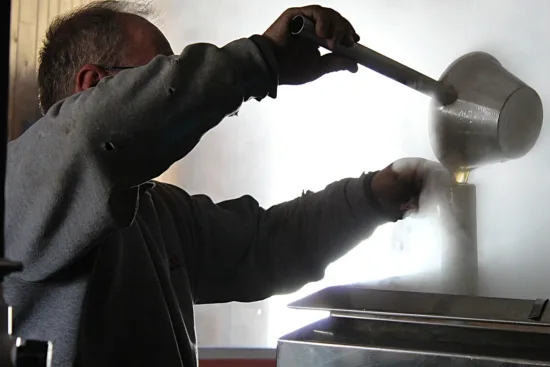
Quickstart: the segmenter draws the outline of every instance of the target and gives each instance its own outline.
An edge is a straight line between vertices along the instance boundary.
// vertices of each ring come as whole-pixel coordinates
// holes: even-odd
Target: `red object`
[[[199,365],[202,367],[276,367],[276,360],[272,360],[268,359],[259,360],[243,359],[245,360],[237,359],[228,359],[224,360],[223,359],[219,360],[201,360]]]

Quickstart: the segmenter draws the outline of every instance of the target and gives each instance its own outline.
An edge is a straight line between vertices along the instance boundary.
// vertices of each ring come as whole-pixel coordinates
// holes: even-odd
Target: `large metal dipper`
[[[426,95],[433,98],[430,110],[430,137],[432,148],[439,161],[453,172],[463,171],[467,172],[481,165],[509,160],[521,157],[531,150],[538,138],[542,127],[543,111],[541,99],[535,91],[508,71],[491,55],[480,52],[471,53],[461,57],[451,64],[438,81],[395,61],[360,44],[356,43],[351,47],[338,46],[331,52],[347,57],[368,68]],[[319,38],[315,35],[313,22],[302,16],[296,16],[291,23],[291,34],[305,38],[324,48],[329,49],[325,40]]]

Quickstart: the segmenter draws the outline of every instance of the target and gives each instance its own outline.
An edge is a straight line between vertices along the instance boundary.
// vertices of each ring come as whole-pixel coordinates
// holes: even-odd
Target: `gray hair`
[[[119,20],[119,15],[127,13],[149,18],[152,16],[152,9],[148,2],[140,2],[104,0],[96,1],[56,18],[48,28],[44,42],[39,55],[38,82],[39,100],[42,113],[46,113],[52,105],[74,93],[75,77],[81,67],[88,63],[111,66],[117,65],[123,61],[125,47],[125,34]]]

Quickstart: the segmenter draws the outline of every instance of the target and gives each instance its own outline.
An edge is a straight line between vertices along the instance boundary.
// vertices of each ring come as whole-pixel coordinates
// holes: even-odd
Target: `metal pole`
[[[360,44],[356,43],[351,47],[338,46],[334,49],[329,49],[326,40],[320,38],[315,35],[314,24],[308,19],[302,16],[297,16],[291,21],[290,28],[292,34],[311,41],[322,47],[327,49],[338,55],[345,56],[370,69],[394,80],[406,86],[431,97],[435,99],[443,105],[449,105],[453,103],[457,100],[457,94],[453,87],[446,85],[389,58]]]

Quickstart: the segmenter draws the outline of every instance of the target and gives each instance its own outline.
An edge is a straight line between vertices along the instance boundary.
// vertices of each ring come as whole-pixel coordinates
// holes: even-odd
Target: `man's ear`
[[[90,64],[86,64],[79,70],[76,76],[75,83],[75,93],[81,92],[96,86],[100,80],[109,75],[104,69],[96,65]]]

